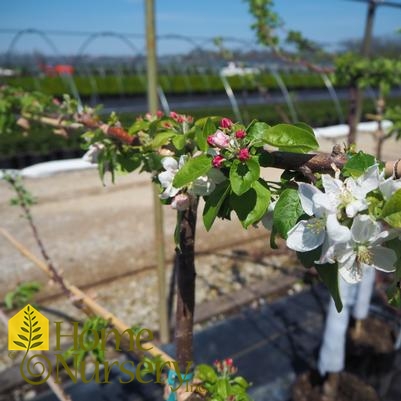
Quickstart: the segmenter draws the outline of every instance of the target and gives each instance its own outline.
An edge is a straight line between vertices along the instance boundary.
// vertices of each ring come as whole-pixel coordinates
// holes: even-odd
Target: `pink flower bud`
[[[214,134],[209,136],[207,139],[208,143],[212,146],[216,146],[221,148],[225,148],[229,147],[230,137],[220,130],[217,130]]]
[[[246,136],[246,132],[243,130],[239,130],[235,132],[235,137],[238,139],[242,139]]]
[[[170,112],[170,117],[176,120],[178,116],[178,113],[177,113],[173,111]]]
[[[172,208],[177,210],[180,211],[184,211],[188,209],[189,207],[189,198],[187,194],[177,194],[174,198],[171,204]]]
[[[250,158],[249,150],[246,148],[242,148],[244,149],[240,149],[238,153],[238,158],[242,163]]]
[[[159,118],[163,117],[164,115],[164,113],[160,110],[159,110],[156,112],[156,116]]]
[[[220,122],[220,127],[222,128],[226,128],[230,129],[233,124],[233,122],[228,118],[222,118],[222,120]]]
[[[233,366],[233,360],[232,358],[228,358],[226,359],[225,360],[225,364],[230,367]]]
[[[225,160],[225,158],[224,157],[220,155],[217,155],[213,157],[212,162],[213,167],[217,168],[221,168]]]

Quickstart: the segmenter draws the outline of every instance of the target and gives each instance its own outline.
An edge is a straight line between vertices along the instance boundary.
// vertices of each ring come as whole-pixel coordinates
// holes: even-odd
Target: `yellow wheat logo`
[[[8,349],[11,351],[25,351],[25,354],[20,364],[20,372],[25,381],[30,384],[36,385],[44,383],[50,375],[51,364],[49,359],[44,354],[36,354],[28,357],[28,353],[32,350],[49,350],[49,320],[33,307],[29,304],[10,319],[8,329]],[[36,358],[37,362],[34,361]]]
[[[8,337],[8,349],[17,351],[22,350],[26,351],[33,350],[49,350],[49,322],[47,318],[30,305],[29,304],[9,320]]]

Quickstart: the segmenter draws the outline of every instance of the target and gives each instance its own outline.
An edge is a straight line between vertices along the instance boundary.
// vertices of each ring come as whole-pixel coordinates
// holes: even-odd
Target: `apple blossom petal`
[[[326,227],[327,235],[333,243],[345,243],[351,240],[351,232],[349,228],[339,223],[335,214],[328,214],[326,222]]]
[[[355,217],[357,213],[364,210],[368,208],[367,201],[364,199],[354,199],[354,200],[347,204],[346,207],[346,212],[347,216],[351,218]]]
[[[371,242],[378,236],[381,231],[381,227],[380,224],[374,221],[367,215],[357,215],[354,219],[351,229],[352,237],[355,242],[363,244]]]
[[[272,230],[273,222],[273,214],[275,206],[277,202],[278,201],[272,201],[274,202],[270,202],[267,212],[264,215],[261,220],[262,224],[266,229],[270,231]]]
[[[307,221],[303,219],[295,225],[288,233],[287,241],[287,245],[289,248],[299,252],[306,252],[315,249],[321,245],[322,245],[325,236],[325,232],[324,228],[318,220],[322,219],[311,219]]]
[[[396,180],[392,177],[389,178],[380,183],[379,188],[383,195],[384,199],[389,199],[392,195],[395,192],[400,189],[401,189],[401,180]]]
[[[178,164],[177,160],[172,157],[164,157],[161,161],[163,168],[168,171],[177,171],[178,169]]]
[[[357,178],[356,182],[361,195],[360,198],[364,198],[370,192],[378,188],[380,180],[379,179],[380,172],[379,171],[378,164],[369,167],[363,175]]]
[[[336,213],[338,204],[333,196],[331,196],[320,191],[313,195],[312,201],[313,199],[314,209],[314,215],[317,217],[322,217],[328,214],[329,213]]]
[[[164,171],[158,174],[158,179],[163,188],[167,188],[170,184],[171,185],[174,178],[174,174],[171,171],[167,170],[168,171]]]
[[[397,256],[395,252],[391,249],[381,246],[376,246],[371,248],[371,250],[373,261],[372,266],[379,270],[386,272],[392,272],[396,270],[395,265],[397,261]]]
[[[317,264],[335,263],[335,250],[336,244],[331,241],[327,235],[326,234],[323,244],[320,258],[317,260],[313,262]]]
[[[361,267],[356,264],[358,263],[355,263],[349,267],[348,268],[343,266],[339,268],[339,272],[340,274],[347,283],[351,284],[355,284],[361,281],[363,276],[363,271]]]
[[[323,174],[321,178],[322,178],[322,183],[326,194],[328,194],[336,196],[340,194],[342,192],[344,185],[342,181],[334,178],[328,174]]]
[[[314,215],[315,210],[314,206],[313,197],[316,194],[320,192],[316,187],[310,184],[304,183],[299,183],[298,192],[302,207],[306,214],[310,216]]]

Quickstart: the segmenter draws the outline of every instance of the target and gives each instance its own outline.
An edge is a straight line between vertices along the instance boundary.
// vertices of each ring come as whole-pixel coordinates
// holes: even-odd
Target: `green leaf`
[[[342,172],[344,176],[351,176],[355,178],[361,176],[365,172],[367,168],[375,164],[376,161],[374,156],[370,155],[371,154],[366,154],[361,151],[356,154],[350,157],[350,158],[344,166]]]
[[[25,341],[29,341],[27,337],[23,335],[19,334],[18,333],[18,337],[23,340]]]
[[[116,157],[117,162],[120,166],[121,171],[126,172],[131,172],[137,169],[141,164],[141,160],[139,155],[120,153],[119,152]]]
[[[388,199],[383,208],[381,217],[390,225],[397,228],[401,228],[401,189],[399,189]]]
[[[217,216],[220,209],[224,201],[230,190],[230,182],[227,180],[217,185],[215,189],[209,196],[205,197],[205,204],[203,212],[203,219],[206,230],[209,231],[212,226],[214,221]]]
[[[387,294],[389,304],[395,307],[400,308],[401,308],[401,290],[396,282],[388,288],[386,292]]]
[[[216,393],[224,400],[226,400],[230,392],[230,385],[227,378],[223,377],[219,377],[221,378],[218,378],[216,386]]]
[[[211,118],[207,118],[202,130],[202,134],[205,141],[207,141],[207,137],[215,133],[217,128],[216,127],[215,123],[213,122]]]
[[[294,189],[285,189],[281,194],[278,200],[274,209],[273,218],[273,225],[278,233],[283,239],[287,239],[287,234],[290,229],[295,226],[299,218],[303,213],[303,211],[298,194],[298,191]]]
[[[153,139],[151,143],[151,147],[155,149],[159,148],[169,142],[170,138],[174,137],[177,134],[173,131],[167,131],[159,133],[153,138]]]
[[[177,150],[182,150],[184,147],[186,143],[186,139],[185,135],[181,134],[177,134],[179,135],[175,135],[172,140],[173,145],[175,146]]]
[[[251,158],[244,163],[242,163],[238,160],[234,160],[231,166],[229,175],[231,186],[233,190],[236,195],[241,195],[250,189],[252,184],[259,178],[260,172],[260,167],[258,162],[255,158]]]
[[[196,377],[198,378],[203,382],[215,383],[217,380],[217,375],[215,371],[211,366],[205,364],[201,364],[196,367]]]
[[[19,341],[13,341],[15,344],[26,349],[28,347],[26,345]]]
[[[343,306],[339,289],[338,280],[338,268],[337,264],[324,264],[320,265],[315,265],[315,267],[318,272],[321,279],[328,289],[334,301],[337,311],[341,313]]]
[[[232,209],[236,212],[239,219],[244,228],[248,228],[252,224],[258,222],[266,212],[270,202],[270,190],[257,181],[252,184],[252,188],[245,193],[239,196],[234,193],[230,194],[230,202]]]
[[[249,387],[249,383],[248,382],[245,378],[241,376],[238,376],[233,379],[233,382],[237,384],[243,388],[246,389]]]
[[[42,342],[35,342],[37,343],[32,344],[30,348],[31,349],[35,348],[41,345],[42,344],[44,343]]]
[[[194,127],[195,133],[195,139],[199,149],[204,152],[208,151],[207,150],[207,137],[204,136],[203,131],[200,127],[196,126]]]
[[[206,155],[201,155],[194,158],[189,159],[181,168],[177,173],[174,178],[173,183],[173,187],[180,188],[188,184],[193,181],[197,178],[205,174],[212,168],[211,161],[210,157]]]
[[[280,149],[280,150],[298,153],[304,153],[318,149],[319,145],[314,135],[310,130],[302,128],[298,126],[286,124],[278,124],[268,129],[265,134],[264,137],[265,142]]]
[[[254,122],[250,127],[247,133],[247,139],[249,139],[253,141],[255,146],[262,145],[265,141],[265,136],[270,127],[269,125],[263,122]]]

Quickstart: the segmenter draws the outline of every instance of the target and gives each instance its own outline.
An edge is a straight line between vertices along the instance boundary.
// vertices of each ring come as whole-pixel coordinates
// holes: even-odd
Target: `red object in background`
[[[74,71],[74,67],[70,65],[64,64],[58,64],[54,66],[44,64],[40,64],[41,69],[45,74],[49,76],[66,75],[73,75]]]

